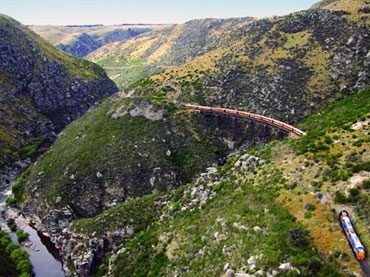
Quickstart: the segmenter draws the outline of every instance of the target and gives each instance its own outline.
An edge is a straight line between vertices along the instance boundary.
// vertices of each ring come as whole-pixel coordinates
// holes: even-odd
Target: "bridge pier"
[[[270,141],[272,138],[281,139],[288,135],[302,136],[306,133],[286,123],[261,115],[240,111],[217,107],[213,108],[213,107],[202,106],[190,104],[185,104],[186,108],[197,111],[201,114],[205,115],[206,119],[205,123],[209,128],[213,128],[215,132],[215,136],[221,136],[230,139],[229,146],[232,149],[236,147],[238,143],[243,139],[243,147],[251,148],[256,144],[262,146]],[[214,116],[215,118],[211,120],[210,116]]]
[[[277,137],[278,140],[280,140],[284,138],[286,136],[287,136],[286,132],[283,131],[279,129],[276,129]]]
[[[266,125],[264,127],[263,133],[261,137],[261,140],[262,144],[266,144],[270,139],[271,135],[271,130],[270,126]]]
[[[232,135],[232,141],[235,142],[237,140],[238,136],[238,129],[237,122],[238,124],[237,117],[233,117],[232,120],[232,126],[231,124],[232,131],[231,129]]]
[[[255,122],[253,120],[249,120],[247,125],[246,134],[246,138],[247,142],[246,144],[247,148],[248,148],[252,147],[255,143]]]
[[[219,129],[221,124],[220,115],[216,115],[215,118],[216,130],[218,130]]]

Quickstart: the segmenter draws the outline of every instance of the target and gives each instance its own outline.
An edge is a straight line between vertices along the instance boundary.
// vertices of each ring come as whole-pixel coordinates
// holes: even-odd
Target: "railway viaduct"
[[[208,114],[227,116],[233,117],[234,118],[238,118],[254,122],[258,122],[267,125],[284,132],[288,134],[293,137],[300,137],[305,135],[305,132],[293,126],[278,120],[272,118],[257,114],[248,112],[225,108],[219,107],[214,107],[204,106],[192,104],[184,104],[185,108],[190,110]]]

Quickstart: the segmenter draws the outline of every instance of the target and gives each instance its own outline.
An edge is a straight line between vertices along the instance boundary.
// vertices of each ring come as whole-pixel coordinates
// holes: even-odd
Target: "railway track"
[[[364,274],[364,276],[369,277],[370,277],[370,266],[367,260],[362,260],[364,261],[359,261],[359,263]]]
[[[204,106],[192,104],[184,104],[185,108],[196,111],[224,115],[233,116],[241,118],[248,119],[260,122],[274,127],[284,131],[288,133],[293,136],[298,137],[304,136],[307,133],[293,126],[281,121],[265,116],[249,112],[230,109],[219,107],[214,107]]]

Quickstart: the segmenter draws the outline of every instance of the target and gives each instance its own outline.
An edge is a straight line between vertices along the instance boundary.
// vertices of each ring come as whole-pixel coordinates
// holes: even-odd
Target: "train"
[[[305,132],[288,124],[278,120],[268,117],[261,115],[248,112],[230,109],[219,107],[214,107],[204,106],[193,104],[185,104],[185,107],[188,109],[194,110],[202,112],[210,112],[220,114],[235,116],[255,120],[276,127],[285,131],[293,135],[300,137],[306,134]]]
[[[356,258],[356,259],[360,261],[365,260],[367,254],[365,248],[361,242],[359,238],[356,233],[348,213],[346,210],[341,210],[339,213],[339,221],[348,241]]]

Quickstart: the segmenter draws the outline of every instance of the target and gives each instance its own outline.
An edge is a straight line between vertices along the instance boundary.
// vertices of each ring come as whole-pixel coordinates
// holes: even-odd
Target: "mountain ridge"
[[[74,119],[81,115],[100,99],[110,95],[117,91],[116,87],[108,78],[100,67],[87,61],[81,60],[56,49],[25,26],[5,15],[0,15],[1,49],[0,56],[1,104],[1,154],[0,163],[2,167],[10,161],[22,157],[23,148],[30,144],[36,143],[33,139],[46,140],[54,140],[58,132]]]
[[[82,58],[97,49],[108,43],[126,41],[138,35],[157,29],[163,28],[168,25],[154,24],[131,24],[109,25],[90,25],[44,26],[33,25],[28,26],[33,30],[58,48],[66,52]]]

